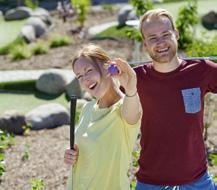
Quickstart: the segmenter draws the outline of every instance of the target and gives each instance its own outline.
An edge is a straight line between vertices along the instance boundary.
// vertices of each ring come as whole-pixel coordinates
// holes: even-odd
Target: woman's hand
[[[137,79],[136,74],[135,72],[127,62],[119,58],[118,58],[108,63],[110,64],[114,64],[118,68],[119,72],[115,74],[110,74],[113,78],[117,79],[122,87],[123,87],[125,91],[125,95],[122,108],[121,110],[123,118],[125,119],[128,124],[133,125],[137,123],[141,117],[142,113],[142,109],[139,97],[137,91]]]
[[[74,166],[76,164],[78,157],[79,150],[77,145],[75,143],[74,148],[75,149],[66,149],[65,151],[64,158],[64,162],[67,164]]]
[[[137,89],[137,81],[136,74],[135,72],[127,62],[119,58],[117,58],[112,61],[108,63],[116,65],[119,71],[119,73],[112,75],[111,76],[119,81],[121,86],[125,89],[125,93],[130,96],[136,93]]]

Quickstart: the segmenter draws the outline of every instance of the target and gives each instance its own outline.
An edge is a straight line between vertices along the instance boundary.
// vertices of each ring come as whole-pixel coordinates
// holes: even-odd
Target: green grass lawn
[[[120,28],[116,26],[112,26],[107,29],[96,35],[96,37],[101,38],[110,36],[116,38],[127,38],[126,33],[128,30],[132,28],[133,27],[125,26]]]
[[[0,95],[0,100],[1,104],[0,109],[0,114],[8,110],[16,110],[22,113],[25,113],[31,110],[37,106],[47,103],[55,103],[53,102],[59,103],[67,107],[69,106],[69,104],[66,99],[65,96],[65,94],[63,94],[59,96],[47,96],[40,93],[29,93],[13,92],[15,93],[9,92],[1,92]]]
[[[14,21],[5,21],[1,16],[0,18],[0,48],[7,45],[8,44],[16,39],[18,34],[19,34],[20,31],[22,26],[23,26],[26,20]]]

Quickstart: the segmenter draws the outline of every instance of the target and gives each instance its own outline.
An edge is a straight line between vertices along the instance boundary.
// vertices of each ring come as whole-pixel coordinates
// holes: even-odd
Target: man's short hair
[[[174,21],[172,16],[167,10],[163,9],[159,9],[161,8],[157,9],[153,9],[148,11],[141,17],[140,22],[140,32],[142,36],[143,40],[144,38],[143,32],[142,30],[143,26],[142,26],[143,24],[146,20],[154,18],[167,17],[170,21],[173,29],[175,30],[175,26]]]

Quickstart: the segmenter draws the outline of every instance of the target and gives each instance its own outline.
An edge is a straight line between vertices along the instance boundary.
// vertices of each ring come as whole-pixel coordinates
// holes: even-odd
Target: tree
[[[153,9],[153,4],[151,0],[144,0],[146,1],[142,0],[131,0],[131,3],[136,10],[136,13],[138,17],[139,17],[149,10],[152,9]]]
[[[176,22],[176,26],[180,34],[180,37],[178,41],[179,45],[179,48],[185,50],[188,46],[188,45],[192,44],[194,37],[193,27],[198,23],[198,16],[197,5],[197,1],[195,0],[190,0],[187,5],[180,8]]]
[[[86,20],[86,17],[88,13],[90,4],[91,4],[90,1],[91,0],[71,0],[72,7],[74,8],[77,14],[77,20],[80,25],[81,28],[83,28],[85,20]]]

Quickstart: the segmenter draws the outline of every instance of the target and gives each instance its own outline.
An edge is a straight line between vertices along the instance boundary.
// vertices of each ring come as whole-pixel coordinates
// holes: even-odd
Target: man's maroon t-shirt
[[[139,162],[139,170],[137,173],[137,180],[144,183],[159,185],[179,185],[192,182],[202,176],[207,169],[207,163],[205,147],[203,139],[203,129],[204,95],[208,92],[217,93],[217,65],[209,61],[202,61],[183,61],[181,65],[174,71],[167,73],[161,73],[154,70],[152,63],[134,68],[137,74],[138,84],[138,91],[143,109],[143,113],[141,131],[141,150]]]

